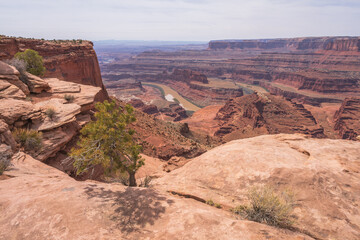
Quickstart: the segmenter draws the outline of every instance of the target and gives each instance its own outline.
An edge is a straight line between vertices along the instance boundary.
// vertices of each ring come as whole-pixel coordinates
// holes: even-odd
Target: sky
[[[324,36],[360,36],[360,0],[126,0],[0,0],[0,34],[11,36],[18,36],[51,39],[71,39],[104,40],[110,39],[119,40],[155,40],[178,41],[205,41],[223,39],[249,39],[295,37]]]

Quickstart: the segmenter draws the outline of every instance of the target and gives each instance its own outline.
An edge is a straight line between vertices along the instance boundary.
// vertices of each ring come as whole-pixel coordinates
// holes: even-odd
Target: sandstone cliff
[[[301,38],[279,39],[270,39],[248,40],[215,40],[209,42],[209,49],[213,50],[226,49],[267,49],[265,50],[272,49],[299,50],[324,50],[347,51],[359,51],[360,47],[360,37],[313,37],[311,38]]]
[[[109,97],[103,84],[97,57],[95,51],[94,51],[92,42],[79,40],[73,41],[68,41],[56,40],[52,41],[35,39],[31,39],[7,37],[1,37],[0,42],[0,60],[11,59],[17,52],[32,49],[38,51],[40,55],[44,57],[44,64],[47,70],[44,77],[52,77],[67,81],[99,87],[102,89],[97,98],[101,101]]]
[[[334,129],[338,132],[340,137],[344,139],[350,139],[355,140],[359,139],[358,137],[360,134],[360,98],[348,98],[350,99],[345,99],[340,108],[335,114],[334,119],[335,117],[335,125]]]
[[[41,161],[48,161],[51,159],[56,159],[56,166],[63,170],[60,166],[63,159],[57,159],[61,151],[65,149],[78,134],[82,126],[91,120],[95,99],[102,88],[93,86],[67,82],[54,78],[40,78],[27,73],[28,77],[26,83],[22,82],[19,77],[20,73],[13,67],[5,63],[0,61],[0,121],[1,125],[0,136],[0,144],[4,144],[10,146],[13,152],[17,151],[19,147],[10,131],[20,128],[34,129],[42,133],[42,145],[40,149],[30,150],[32,156]],[[50,108],[54,111],[54,115],[50,118],[47,113]],[[64,95],[72,95],[73,101],[67,101]]]

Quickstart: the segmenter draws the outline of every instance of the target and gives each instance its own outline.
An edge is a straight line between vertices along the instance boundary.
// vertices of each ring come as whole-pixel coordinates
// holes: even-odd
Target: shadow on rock
[[[158,218],[165,212],[167,206],[171,205],[174,201],[166,198],[165,196],[159,195],[154,189],[145,189],[128,187],[123,191],[117,191],[107,190],[103,188],[99,188],[95,185],[90,185],[85,188],[85,192],[88,196],[88,198],[96,198],[100,199],[104,202],[110,203],[114,210],[110,217],[111,220],[115,221],[122,232],[130,233],[142,229],[148,224],[153,225]]]

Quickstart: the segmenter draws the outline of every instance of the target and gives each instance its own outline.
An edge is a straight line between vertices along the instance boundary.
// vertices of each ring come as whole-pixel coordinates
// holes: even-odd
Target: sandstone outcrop
[[[147,114],[152,115],[159,119],[164,120],[177,122],[182,120],[188,118],[188,116],[186,110],[181,106],[177,103],[173,102],[169,102],[165,100],[156,100],[152,101],[152,104],[146,104],[139,99],[133,99],[127,103]]]
[[[267,94],[254,93],[254,94],[232,99],[220,109],[215,118],[215,120],[219,120],[219,128],[214,135],[220,137],[226,141],[265,134],[290,133],[300,133],[307,134],[314,137],[325,137],[322,127],[319,126],[312,114],[303,107],[303,105],[288,101],[281,97],[274,96]]]
[[[101,93],[97,96],[100,101],[108,98],[106,90],[103,84],[97,57],[95,51],[94,51],[92,42],[88,41],[65,41],[59,40],[51,41],[35,39],[16,38],[8,37],[2,37],[0,40],[0,60],[11,59],[17,52],[26,50],[27,49],[32,49],[38,51],[40,55],[44,57],[44,64],[47,70],[44,77],[51,77],[80,84],[96,86],[102,88]]]
[[[49,83],[39,77],[36,76],[29,73],[26,73],[27,80],[28,82],[28,86],[31,93],[40,93],[44,91],[46,92],[46,91],[50,90]]]
[[[11,133],[8,125],[2,120],[0,120],[0,144],[4,145],[9,146],[11,150],[15,151],[17,148],[17,144]]]
[[[54,116],[45,116],[43,120],[37,124],[32,127],[39,131],[44,131],[53,129],[74,121],[76,121],[75,116],[81,112],[81,107],[77,104],[71,103],[65,104],[67,100],[54,98],[46,101],[40,102],[34,105],[39,109],[46,115],[46,111],[50,109],[54,111]]]
[[[360,98],[348,98],[350,99],[345,99],[340,108],[335,114],[334,119],[335,117],[335,125],[334,129],[338,132],[341,138],[346,139],[357,140],[357,137],[360,136]]]
[[[302,135],[278,134],[280,135],[267,135],[232,141],[207,152],[161,178],[155,180],[154,187],[166,191],[181,193],[184,196],[192,196],[196,199],[211,200],[225,207],[234,207],[247,201],[246,194],[251,187],[261,185],[269,185],[278,190],[290,189],[295,194],[295,204],[294,213],[296,217],[294,228],[317,239],[360,239],[360,212],[358,207],[360,203],[360,168],[360,143],[351,141],[309,138]]]
[[[0,62],[0,71],[1,75],[0,76],[0,80],[5,81],[9,84],[13,85],[20,89],[26,95],[30,93],[28,86],[23,82],[20,79],[20,74],[16,69],[16,68],[5,63],[1,61]]]
[[[130,188],[117,184],[109,184],[92,181],[76,181],[65,174],[30,157],[19,153],[13,161],[14,166],[6,174],[13,176],[0,181],[0,204],[2,211],[0,218],[0,239],[81,239],[85,238],[90,240],[103,239],[195,239],[203,240],[215,239],[240,239],[249,240],[258,239],[281,240],[311,240],[312,238],[303,234],[276,228],[253,222],[238,219],[230,213],[190,199],[183,198],[151,188]]]
[[[16,150],[18,147],[11,133],[14,128],[22,128],[34,129],[41,132],[43,137],[41,149],[32,152],[33,157],[41,161],[46,161],[51,157],[55,157],[58,152],[65,147],[78,134],[80,129],[83,125],[91,120],[89,110],[93,109],[96,96],[101,91],[100,87],[71,83],[54,78],[47,78],[43,79],[26,73],[28,80],[21,89],[12,84],[16,80],[20,81],[18,77],[19,73],[12,67],[0,61],[0,76],[7,76],[11,75],[13,77],[1,77],[2,86],[8,86],[7,89],[12,88],[17,90],[15,95],[7,94],[2,95],[0,103],[0,137],[1,143],[10,146],[12,150]],[[65,98],[65,94],[72,94],[73,99],[69,103]],[[21,94],[21,99],[14,99]],[[47,111],[51,109],[53,113]],[[25,88],[25,91],[20,90]]]
[[[175,69],[171,75],[170,74],[170,78],[174,79],[176,81],[180,81],[192,83],[190,82],[194,81],[199,82],[207,84],[208,82],[207,76],[199,72],[188,70],[190,69],[182,69],[184,70],[179,69]]]

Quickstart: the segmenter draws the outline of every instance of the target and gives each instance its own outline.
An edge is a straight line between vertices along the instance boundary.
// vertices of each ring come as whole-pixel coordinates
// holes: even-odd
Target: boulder
[[[21,99],[25,99],[26,97],[26,96],[23,91],[22,91],[16,86],[4,80],[0,80],[0,99],[3,98],[8,98]]]
[[[92,105],[86,109],[93,108],[92,104],[94,103],[95,99],[101,90],[101,88],[88,85],[83,85],[69,82],[60,80],[56,78],[45,78],[47,79],[43,79],[48,83],[51,88],[51,92],[52,92],[54,97],[63,98],[64,100],[65,95],[70,95],[74,96],[74,100],[73,103],[75,103],[81,106],[82,106],[82,111],[85,111],[85,107],[88,105]]]
[[[28,86],[23,82],[20,79],[20,74],[18,70],[16,70],[16,68],[5,63],[1,61],[0,62],[0,80],[3,80],[8,82],[22,90],[24,94],[27,95],[30,93]]]
[[[29,73],[26,73],[27,80],[27,84],[31,93],[41,93],[42,91],[46,91],[50,90],[50,86],[49,85],[46,81],[41,78]]]
[[[0,119],[0,143],[3,143],[10,146],[13,151],[15,151],[17,148],[17,144],[10,131],[9,127],[4,121]]]
[[[0,100],[0,119],[3,119],[6,123],[10,125],[14,123],[15,121],[20,120],[25,120],[30,119],[36,115],[36,113],[39,113],[39,109],[36,108],[31,102],[27,101],[13,99],[9,99],[5,98]]]
[[[49,131],[43,132],[43,136],[42,147],[39,151],[34,154],[34,156],[37,160],[44,161],[51,157],[55,156],[78,132],[80,128],[80,126],[75,123],[71,123],[51,131]]]
[[[46,81],[50,87],[51,88],[51,92],[55,94],[58,93],[63,93],[61,94],[70,93],[78,93],[82,90],[81,89],[79,84],[70,82],[62,81],[56,78],[45,78],[44,81]]]

